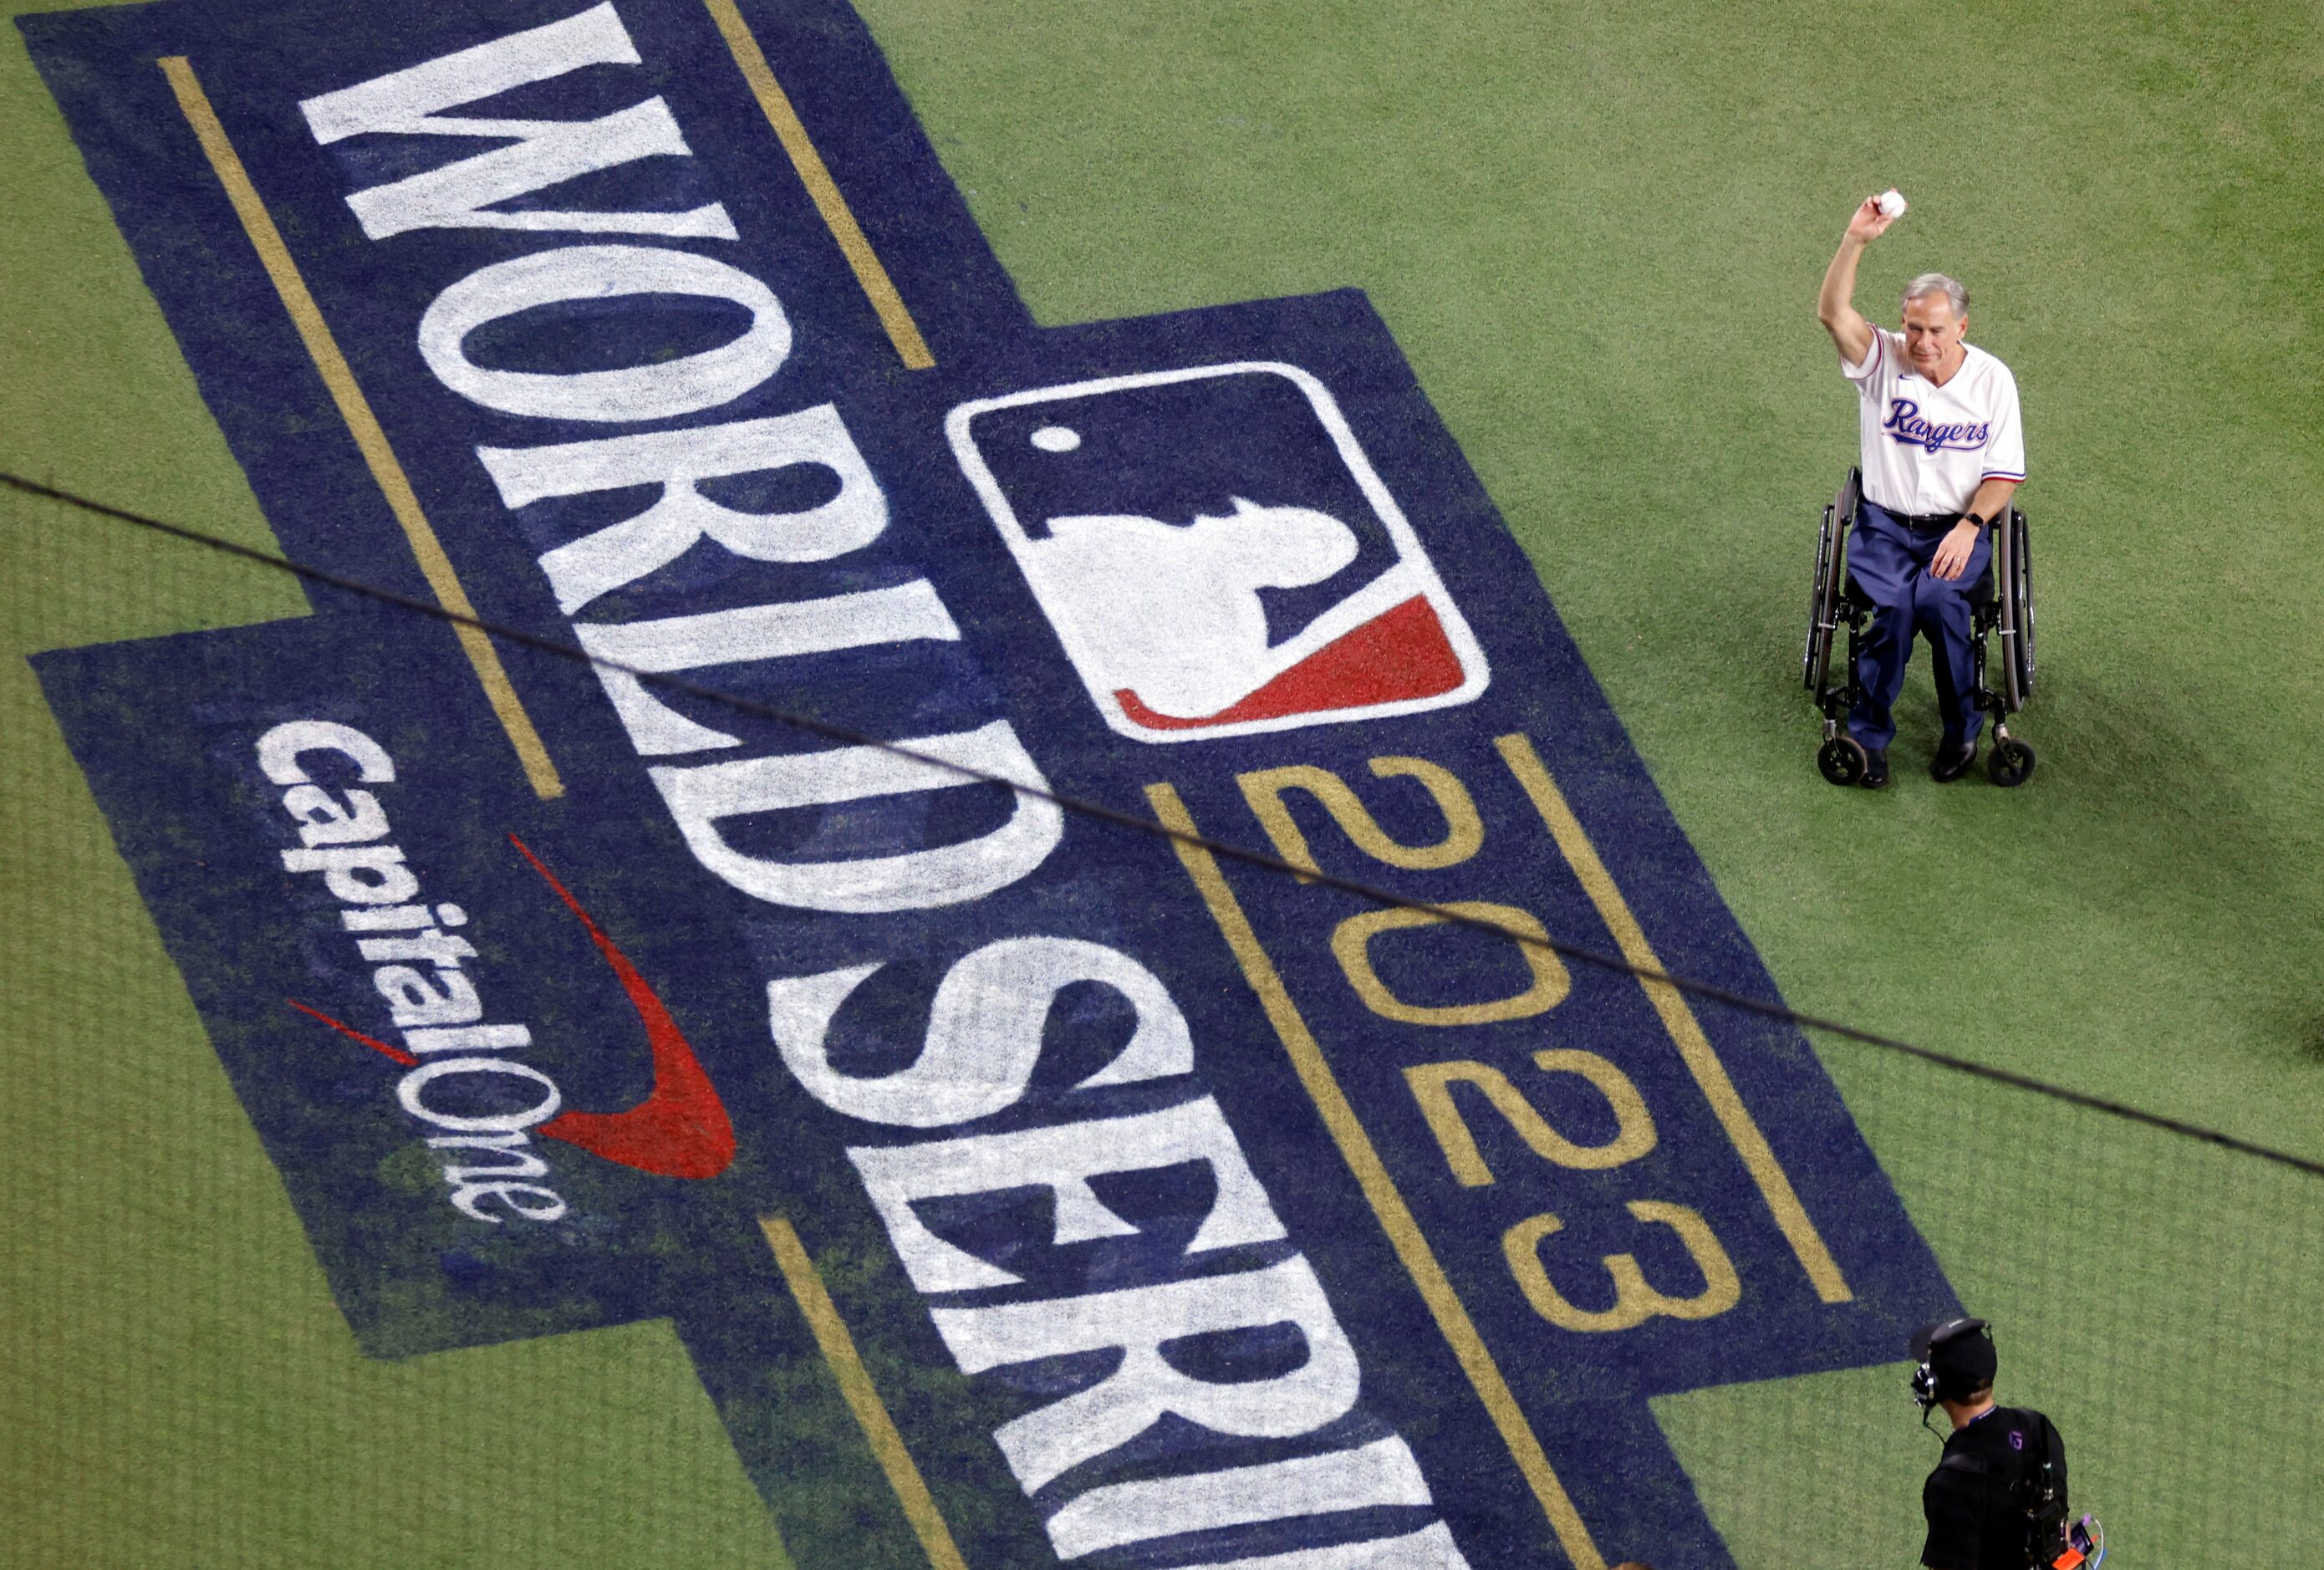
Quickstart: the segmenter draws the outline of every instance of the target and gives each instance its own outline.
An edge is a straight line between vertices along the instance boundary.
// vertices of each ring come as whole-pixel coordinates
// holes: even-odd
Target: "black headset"
[[[1914,1336],[1914,1350],[1920,1361],[1911,1381],[1914,1397],[1926,1421],[1927,1413],[1941,1399],[1958,1399],[1969,1392],[1958,1389],[1934,1368],[1937,1348],[1965,1335],[1982,1335],[1988,1343],[1992,1339],[1988,1323],[1981,1318],[1963,1316],[1944,1321]]]

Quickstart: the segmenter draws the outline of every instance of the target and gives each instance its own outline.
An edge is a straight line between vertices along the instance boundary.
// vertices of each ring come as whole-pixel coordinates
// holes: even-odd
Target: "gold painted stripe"
[[[761,108],[906,366],[914,370],[932,367],[936,362],[910,313],[855,218],[733,0],[704,0]]]
[[[1694,1079],[1706,1097],[1822,1302],[1850,1302],[1853,1293],[1682,993],[1669,983],[1642,974],[1638,978]],[[1613,936],[1626,962],[1641,971],[1667,974],[1611,876],[1527,737],[1517,733],[1496,739],[1495,746],[1536,808]]]
[[[1180,838],[1174,847],[1217,923],[1362,1192],[1532,1491],[1576,1570],[1605,1570],[1606,1565],[1511,1390],[1357,1116],[1211,852]],[[1166,782],[1150,785],[1146,791],[1159,821],[1177,834],[1192,836],[1199,832],[1175,788]]]
[[[852,1337],[803,1243],[785,1216],[762,1217],[760,1224],[786,1280],[872,1449],[935,1570],[966,1570],[966,1565],[927,1487],[864,1366]]]
[[[162,58],[158,61],[283,304],[394,515],[439,605],[456,615],[475,618],[476,614],[383,431],[186,56]],[[537,795],[545,800],[563,795],[562,781],[487,636],[475,626],[455,623],[453,628]]]

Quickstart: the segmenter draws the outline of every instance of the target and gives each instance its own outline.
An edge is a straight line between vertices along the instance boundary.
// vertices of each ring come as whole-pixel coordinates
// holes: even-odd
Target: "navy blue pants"
[[[1949,530],[1922,532],[1868,499],[1861,503],[1847,551],[1847,569],[1875,606],[1870,629],[1860,643],[1856,673],[1861,695],[1849,719],[1849,734],[1868,750],[1886,750],[1896,734],[1892,709],[1901,690],[1916,633],[1931,643],[1944,744],[1950,747],[1978,737],[1985,716],[1974,703],[1974,670],[1969,592],[1987,574],[1992,546],[1990,529],[1982,533],[1960,577],[1949,581],[1932,576],[1928,565]]]

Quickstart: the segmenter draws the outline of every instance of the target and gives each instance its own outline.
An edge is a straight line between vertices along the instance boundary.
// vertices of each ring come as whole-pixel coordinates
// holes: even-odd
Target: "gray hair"
[[[1905,286],[1900,303],[1900,312],[1914,300],[1941,293],[1948,298],[1956,319],[1965,318],[1968,313],[1969,302],[1968,291],[1960,282],[1945,274],[1932,272],[1916,276]]]

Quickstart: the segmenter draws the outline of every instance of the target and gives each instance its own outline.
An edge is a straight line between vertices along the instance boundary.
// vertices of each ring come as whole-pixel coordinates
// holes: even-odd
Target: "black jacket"
[[[1923,1506],[1928,1529],[1921,1563],[1932,1570],[2024,1570],[2028,1565],[2028,1519],[2019,1489],[2048,1453],[2053,1458],[2053,1479],[2062,1500],[2065,1487],[2064,1448],[2045,1417],[2029,1410],[1996,1407],[1946,1439],[1942,1458],[1923,1486]]]

